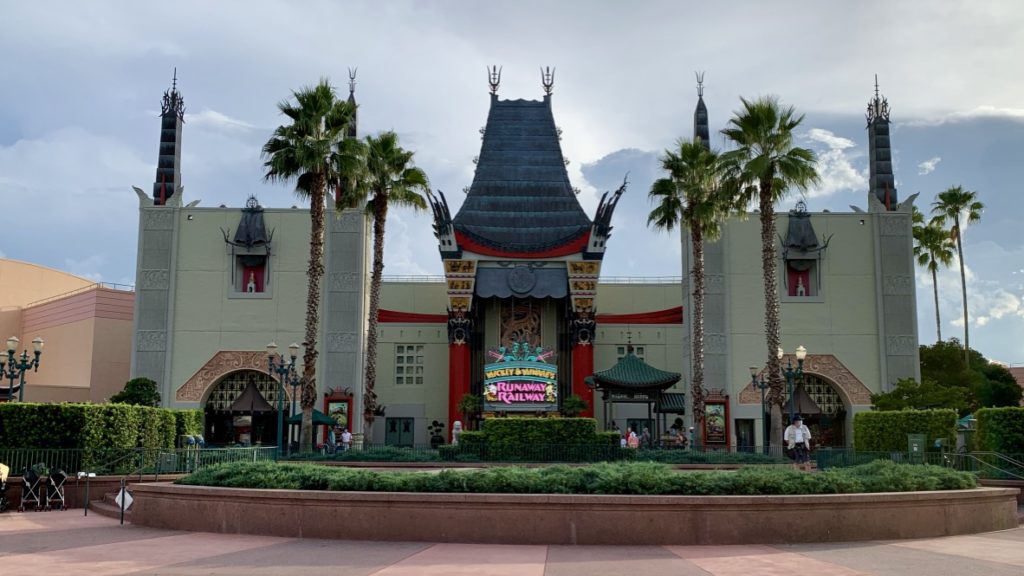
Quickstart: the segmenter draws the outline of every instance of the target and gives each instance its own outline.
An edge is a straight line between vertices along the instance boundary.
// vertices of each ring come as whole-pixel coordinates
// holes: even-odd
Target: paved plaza
[[[49,574],[76,575],[270,575],[293,574],[408,576],[460,575],[593,576],[633,574],[686,576],[690,575],[741,576],[772,575],[892,575],[925,574],[932,576],[972,574],[1019,576],[1024,572],[1024,528],[986,534],[924,540],[783,546],[652,546],[630,547],[513,546],[337,541],[181,532],[119,525],[117,521],[97,515],[84,516],[78,511],[0,515],[0,564],[4,576]]]

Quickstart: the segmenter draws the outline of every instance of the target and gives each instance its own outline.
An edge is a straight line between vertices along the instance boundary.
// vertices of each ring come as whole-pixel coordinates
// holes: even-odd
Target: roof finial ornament
[[[542,81],[542,85],[546,95],[550,96],[553,91],[554,77],[555,69],[550,67],[541,67]]]
[[[502,68],[495,65],[488,69],[490,92],[492,95],[496,95],[500,84]]]
[[[172,114],[176,115],[179,119],[183,120],[185,109],[183,98],[177,90],[176,84],[177,80],[175,67],[173,72],[172,81],[172,88],[164,92],[161,103],[161,116]]]
[[[350,95],[354,95],[354,93],[356,82],[355,83],[358,67],[354,68],[348,68],[349,83],[349,87]]]
[[[176,68],[175,66],[173,70],[172,87],[172,91],[176,91]]]
[[[634,348],[632,344],[632,334],[631,330],[627,330],[627,354],[632,354],[634,350]]]
[[[878,76],[879,75],[875,74],[875,98],[878,99],[879,97],[879,89]]]
[[[866,118],[869,125],[874,121],[880,119],[885,121],[889,121],[890,115],[890,109],[886,98],[880,96],[878,80],[877,74],[875,74],[875,97],[869,102],[867,110]]]
[[[697,82],[697,86],[698,96],[700,99],[703,95],[703,86],[704,72],[702,71],[700,72],[695,72]]]

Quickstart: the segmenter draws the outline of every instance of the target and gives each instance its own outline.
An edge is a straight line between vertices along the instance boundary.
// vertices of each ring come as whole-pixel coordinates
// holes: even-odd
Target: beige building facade
[[[45,343],[37,371],[26,372],[23,400],[29,402],[104,402],[122,389],[129,375],[134,293],[127,287],[112,287],[70,274],[30,263],[0,259],[0,343],[15,335],[20,340],[18,354],[27,349],[32,359],[32,340],[39,336]],[[10,380],[0,381],[0,401],[5,401]]]

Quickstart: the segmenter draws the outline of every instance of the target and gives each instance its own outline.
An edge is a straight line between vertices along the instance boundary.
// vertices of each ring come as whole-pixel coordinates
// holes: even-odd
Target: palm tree
[[[426,210],[426,199],[420,194],[429,191],[429,183],[425,172],[412,164],[414,153],[400,148],[397,134],[389,130],[377,136],[367,136],[364,141],[347,140],[340,145],[337,161],[339,193],[339,208],[360,206],[364,201],[373,222],[373,258],[371,276],[363,415],[366,426],[364,433],[369,441],[377,409],[377,397],[375,392],[376,374],[378,316],[384,261],[385,228],[388,210],[391,205]]]
[[[977,198],[977,192],[964,190],[961,186],[954,186],[938,194],[937,199],[932,205],[933,222],[944,227],[947,219],[951,219],[953,223],[952,232],[955,240],[959,261],[962,286],[962,291],[964,322],[964,344],[965,358],[969,353],[969,329],[964,256],[962,247],[961,218],[965,219],[967,224],[979,222],[984,206]]]
[[[761,250],[765,305],[765,326],[771,409],[771,445],[782,446],[782,406],[784,402],[784,384],[781,374],[781,362],[777,355],[780,343],[779,326],[779,299],[776,279],[778,251],[776,244],[775,203],[782,199],[790,188],[806,189],[817,182],[816,156],[812,150],[794,146],[793,141],[794,131],[804,119],[803,115],[797,116],[793,107],[783,107],[776,96],[769,96],[751,100],[741,99],[743,109],[737,112],[722,132],[737,148],[723,154],[722,158],[727,167],[727,185],[745,203],[758,199],[762,245]]]
[[[696,446],[702,444],[704,412],[704,367],[703,328],[705,289],[704,266],[704,242],[717,240],[721,232],[721,222],[733,209],[733,204],[720,185],[723,173],[723,165],[717,152],[710,150],[699,138],[693,141],[680,139],[675,150],[667,150],[660,159],[662,167],[670,175],[653,182],[648,198],[656,204],[648,216],[648,225],[660,230],[672,231],[678,225],[689,229],[693,251],[693,282],[692,399]]]
[[[942,341],[937,279],[937,271],[940,266],[949,267],[952,263],[954,256],[954,242],[949,231],[936,222],[926,224],[924,214],[914,205],[913,212],[913,237],[915,241],[913,251],[919,265],[926,268],[932,275],[936,317],[937,341]]]
[[[262,149],[266,180],[272,182],[295,182],[295,195],[310,202],[311,233],[302,382],[301,404],[303,413],[300,449],[305,452],[312,450],[312,414],[316,401],[316,387],[317,337],[319,326],[320,285],[323,272],[325,201],[328,182],[334,179],[334,164],[335,148],[344,137],[346,129],[354,117],[355,107],[337,98],[335,91],[327,79],[321,79],[317,85],[304,88],[292,94],[295,102],[288,100],[279,103],[278,108],[291,122],[278,127]]]

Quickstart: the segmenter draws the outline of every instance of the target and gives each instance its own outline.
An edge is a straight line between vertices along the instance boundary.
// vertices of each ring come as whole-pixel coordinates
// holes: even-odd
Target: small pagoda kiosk
[[[608,411],[611,403],[644,403],[648,405],[647,420],[652,420],[653,413],[670,413],[683,409],[682,393],[665,393],[681,379],[681,374],[662,370],[652,367],[634,354],[633,346],[629,345],[624,356],[612,367],[606,370],[597,372],[585,379],[586,385],[601,393],[604,410],[604,422],[610,422]],[[661,438],[661,420],[654,420],[655,427],[654,438]]]

